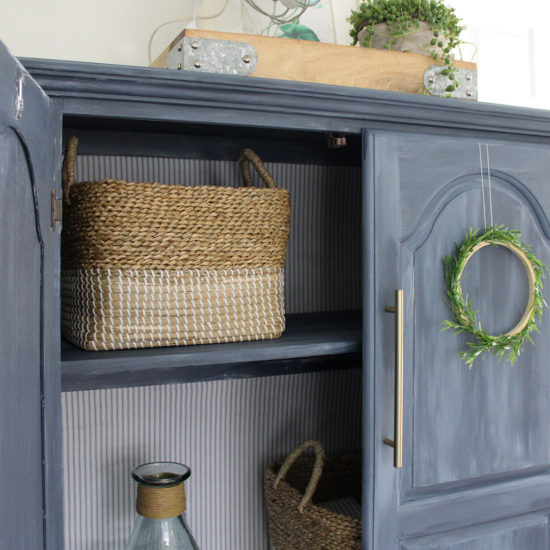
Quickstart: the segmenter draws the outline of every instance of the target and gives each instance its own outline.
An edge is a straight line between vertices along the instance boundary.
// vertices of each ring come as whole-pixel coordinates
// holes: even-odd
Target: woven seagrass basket
[[[245,187],[170,185],[159,183],[137,183],[114,180],[75,182],[74,170],[78,140],[73,137],[68,142],[63,166],[64,216],[62,236],[62,330],[65,337],[77,346],[91,350],[125,349],[253,340],[279,337],[284,329],[284,267],[289,230],[290,207],[288,190],[276,188],[272,178],[257,155],[247,148],[238,157]],[[252,187],[250,163],[256,168],[267,188]]]
[[[267,468],[264,475],[266,504],[268,515],[269,538],[275,550],[361,550],[361,520],[325,508],[323,504],[344,499],[354,499],[359,504],[361,497],[361,453],[325,458],[324,450],[318,440],[307,440],[295,449],[282,464],[274,463]],[[315,457],[303,456],[304,451],[311,447],[315,452]]]

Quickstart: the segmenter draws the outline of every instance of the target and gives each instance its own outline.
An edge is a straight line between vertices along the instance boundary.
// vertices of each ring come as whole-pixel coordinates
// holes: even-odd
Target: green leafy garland
[[[464,242],[459,246],[455,245],[455,256],[443,258],[449,305],[455,316],[456,321],[445,320],[443,330],[453,329],[455,334],[466,332],[475,337],[474,341],[466,343],[470,349],[457,353],[471,369],[476,358],[489,352],[501,359],[508,352],[507,360],[513,364],[523,349],[526,340],[533,343],[530,333],[534,330],[538,332],[537,320],[541,319],[545,302],[542,295],[542,280],[550,268],[533,255],[529,246],[520,240],[520,232],[516,230],[510,230],[501,225],[491,227],[479,236],[478,231],[470,229]],[[476,313],[472,308],[471,301],[463,298],[460,285],[460,280],[464,267],[473,248],[483,242],[510,244],[524,252],[532,265],[535,274],[533,306],[526,327],[520,332],[513,335],[504,334],[496,336],[488,335],[476,318]]]
[[[429,43],[425,45],[428,53],[435,60],[440,60],[447,66],[441,73],[449,77],[450,82],[445,91],[450,93],[455,91],[459,84],[456,78],[456,68],[452,60],[451,51],[461,43],[459,36],[463,28],[460,24],[460,19],[456,16],[454,8],[447,7],[441,0],[368,0],[361,3],[357,11],[352,10],[348,20],[352,26],[349,34],[353,39],[353,46],[359,42],[359,34],[363,29],[366,33],[361,45],[370,47],[374,33],[374,25],[381,23],[386,23],[389,33],[389,38],[384,47],[391,49],[394,43],[400,38],[417,30],[421,21],[428,24],[433,33],[433,37]]]

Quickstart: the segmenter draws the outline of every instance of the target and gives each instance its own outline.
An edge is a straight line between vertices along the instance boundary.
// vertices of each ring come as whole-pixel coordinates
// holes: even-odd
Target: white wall
[[[92,1],[74,0],[1,0],[0,38],[15,55],[22,57],[35,57],[133,65],[148,65],[148,43],[151,35],[157,26],[169,21],[181,19],[160,29],[152,44],[153,60],[190,20],[194,12],[195,0],[96,0]],[[242,0],[228,0],[222,16],[212,19],[199,19],[198,28],[242,32]],[[341,43],[349,43],[347,17],[352,7],[357,6],[357,0],[333,0],[337,35]],[[227,0],[202,0],[198,16],[208,17],[220,12]]]
[[[36,57],[148,66],[148,42],[155,28],[165,22],[175,19],[191,19],[195,0],[61,0],[1,0],[0,38],[16,56]],[[522,0],[520,8],[511,10],[498,0],[449,0],[467,27],[464,39],[476,43],[477,51],[471,46],[464,46],[465,59],[478,62],[479,100],[484,101],[545,108],[550,109],[550,96],[547,92],[550,76],[545,65],[546,46],[544,25],[550,14],[550,4],[541,0]],[[210,29],[242,32],[242,0],[227,0],[227,7],[219,18],[199,20],[198,27]],[[349,43],[347,17],[351,9],[359,4],[359,0],[332,0],[337,42],[345,44]],[[153,59],[187,23],[180,21],[161,28],[151,45]],[[207,17],[221,11],[226,0],[203,0],[198,14]]]
[[[550,16],[550,3],[543,0],[524,0],[514,7],[511,3],[495,0],[455,0],[451,2],[466,26],[463,39],[473,42],[478,47],[474,60],[478,65],[480,100],[492,102],[550,109],[550,74],[547,68],[547,34],[546,23]],[[474,50],[469,48],[470,53]]]

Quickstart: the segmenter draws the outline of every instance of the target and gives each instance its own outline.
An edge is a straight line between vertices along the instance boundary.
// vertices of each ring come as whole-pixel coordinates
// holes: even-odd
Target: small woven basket
[[[64,215],[62,237],[62,330],[65,337],[77,346],[91,350],[108,350],[243,341],[279,337],[284,329],[284,267],[289,230],[290,207],[288,190],[276,188],[270,175],[257,155],[247,148],[238,158],[245,187],[168,185],[159,183],[137,183],[114,180],[75,182],[74,170],[78,140],[74,137],[69,140],[63,166]],[[258,172],[267,188],[251,187],[250,163]]]
[[[325,454],[319,440],[307,440],[295,449],[282,464],[276,463],[267,468],[264,476],[269,534],[270,540],[275,550],[361,550],[361,520],[331,511],[320,504],[352,497],[359,503],[361,499],[361,453],[345,455],[325,459]],[[307,448],[314,448],[315,457],[301,456]]]

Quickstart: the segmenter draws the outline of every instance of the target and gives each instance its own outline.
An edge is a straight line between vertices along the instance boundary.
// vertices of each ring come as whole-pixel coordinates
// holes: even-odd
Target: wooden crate
[[[192,29],[184,29],[152,64],[152,67],[163,68],[169,51],[184,37],[224,40],[249,43],[256,50],[258,58],[257,68],[247,76],[339,85],[416,93],[424,89],[423,79],[425,70],[435,63],[431,56],[361,47],[348,46],[283,38]],[[476,64],[462,61],[455,61],[456,67],[476,71]]]

